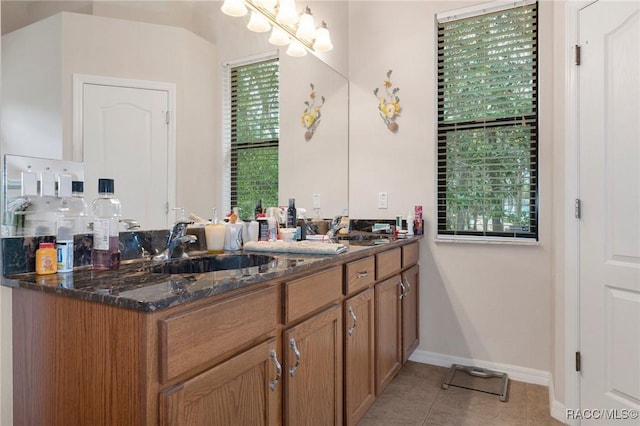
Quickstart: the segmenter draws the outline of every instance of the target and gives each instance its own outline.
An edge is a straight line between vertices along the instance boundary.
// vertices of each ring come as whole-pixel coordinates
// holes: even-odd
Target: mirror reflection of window
[[[277,57],[268,57],[249,63],[227,64],[225,71],[225,82],[226,94],[224,104],[224,119],[225,179],[224,196],[226,213],[233,207],[238,207],[241,219],[248,220],[252,219],[257,199],[262,201],[262,206],[278,206],[278,160],[279,138],[279,61]]]

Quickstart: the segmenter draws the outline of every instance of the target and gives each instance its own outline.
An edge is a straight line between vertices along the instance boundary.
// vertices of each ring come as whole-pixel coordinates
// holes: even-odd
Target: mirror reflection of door
[[[85,198],[89,204],[97,195],[98,178],[113,178],[115,182],[115,197],[122,202],[122,218],[137,220],[142,229],[167,229],[169,216],[168,212],[171,201],[170,179],[174,175],[170,171],[171,164],[169,152],[169,93],[165,90],[83,83],[82,88],[82,126],[83,160],[85,167]]]

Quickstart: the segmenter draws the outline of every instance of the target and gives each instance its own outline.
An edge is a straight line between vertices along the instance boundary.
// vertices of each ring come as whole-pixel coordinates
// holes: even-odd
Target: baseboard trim
[[[555,399],[555,392],[554,383],[551,376],[548,388],[549,392],[550,415],[557,420],[565,424],[575,424],[573,423],[569,423],[566,417],[566,406]]]
[[[549,386],[551,376],[549,372],[540,370],[506,364],[447,355],[427,351],[415,350],[409,359],[412,361],[440,366],[449,367],[453,364],[458,364],[483,368],[497,371],[507,373],[510,379],[538,385]]]

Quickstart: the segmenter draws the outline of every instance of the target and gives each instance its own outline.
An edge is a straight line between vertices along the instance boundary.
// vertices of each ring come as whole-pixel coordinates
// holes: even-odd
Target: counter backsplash
[[[39,236],[37,237],[9,237],[1,239],[2,259],[2,272],[5,276],[35,271],[35,252],[40,242],[55,242],[55,236]],[[169,230],[155,230],[153,231],[128,231],[120,233],[120,240],[121,260],[126,261],[160,253],[165,248]],[[93,240],[93,234],[74,235],[74,267],[87,266],[91,264],[91,251]],[[395,220],[391,219],[378,220],[370,219],[351,219],[350,224],[350,229],[360,231],[371,231],[373,223],[387,223],[391,225],[395,225]],[[188,232],[198,236],[198,242],[189,248],[193,250],[206,250],[204,233],[196,228]],[[403,228],[407,223],[403,222]]]

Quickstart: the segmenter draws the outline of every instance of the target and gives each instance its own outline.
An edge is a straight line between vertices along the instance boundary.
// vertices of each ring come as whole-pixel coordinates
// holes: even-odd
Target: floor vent
[[[508,382],[508,374],[477,367],[459,365],[454,363],[450,368],[446,376],[442,385],[442,389],[447,389],[451,386],[492,394],[499,396],[500,401],[507,402]]]

